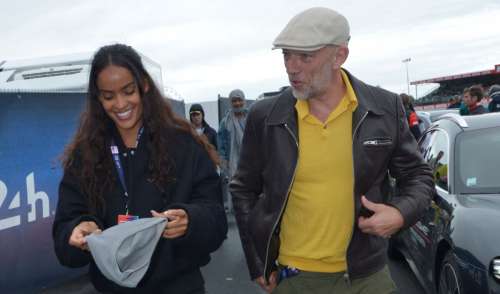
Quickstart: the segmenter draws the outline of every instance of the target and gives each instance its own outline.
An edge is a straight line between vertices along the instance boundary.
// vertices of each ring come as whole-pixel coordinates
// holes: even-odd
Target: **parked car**
[[[459,109],[455,109],[446,109],[432,110],[428,111],[431,122],[433,122],[437,121],[441,117],[446,114],[452,113],[453,114],[459,114]]]
[[[451,113],[459,114],[459,110],[457,109],[439,109],[441,110],[420,111],[416,111],[417,115],[419,119],[419,127],[422,134],[426,129],[428,129],[429,128],[431,124],[437,120],[442,116],[446,114]]]
[[[419,142],[419,147],[425,159],[429,164],[434,174],[436,192],[428,209],[416,224],[392,237],[389,244],[389,256],[394,258],[403,255],[427,293],[476,293],[500,294],[500,112],[481,115],[462,117],[456,114],[445,114],[425,131]]]

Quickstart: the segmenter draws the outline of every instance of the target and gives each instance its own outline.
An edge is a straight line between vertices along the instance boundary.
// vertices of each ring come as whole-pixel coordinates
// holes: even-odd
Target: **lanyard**
[[[118,147],[115,143],[114,139],[112,139],[110,148],[113,159],[119,178],[121,184],[124,191],[124,195],[127,199],[126,208],[126,213],[128,216],[128,200],[129,202],[128,195],[128,191],[125,180],[123,168],[121,162],[119,155],[119,151]],[[143,127],[141,127],[138,133],[136,141],[135,148],[137,148],[139,141],[140,138],[143,132]]]

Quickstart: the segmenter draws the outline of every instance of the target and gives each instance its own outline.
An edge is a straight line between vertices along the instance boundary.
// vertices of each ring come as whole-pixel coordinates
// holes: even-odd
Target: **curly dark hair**
[[[107,115],[98,98],[100,93],[97,84],[98,75],[108,66],[112,65],[126,68],[133,76],[139,92],[143,109],[143,123],[150,135],[148,147],[151,155],[148,165],[149,179],[162,191],[166,184],[174,179],[172,174],[173,168],[172,163],[169,159],[169,146],[172,142],[173,131],[178,130],[192,134],[195,139],[206,148],[209,148],[196,134],[188,121],[174,113],[169,103],[162,95],[149,74],[145,69],[140,56],[132,47],[120,44],[101,47],[95,54],[92,61],[85,109],[81,115],[78,129],[74,137],[65,150],[62,159],[64,171],[77,177],[80,187],[87,198],[91,211],[95,213],[104,210],[104,202],[105,193],[111,190],[117,180],[113,175],[113,166],[112,158],[107,146],[112,135],[113,122]]]

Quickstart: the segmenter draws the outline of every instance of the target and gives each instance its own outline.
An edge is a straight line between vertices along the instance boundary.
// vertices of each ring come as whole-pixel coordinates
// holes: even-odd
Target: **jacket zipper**
[[[267,242],[265,259],[264,266],[264,270],[263,274],[266,279],[268,278],[266,277],[265,277],[267,270],[268,265],[269,249],[271,240],[274,233],[283,213],[286,206],[293,182],[296,174],[298,159],[298,154],[297,157],[297,161],[296,159],[293,175],[287,191],[286,198],[281,208],[280,213],[272,228],[271,233],[268,238]],[[285,122],[284,127],[285,127],[292,137],[296,145],[297,149],[297,155],[298,153],[299,145],[296,137],[286,123]]]
[[[354,168],[355,170],[354,157],[354,149],[353,151],[352,157],[353,163],[353,180],[354,178],[353,193],[354,207],[355,211],[354,210],[353,228],[352,228],[348,244],[347,242],[346,257],[346,261],[347,269],[345,275],[344,273],[344,278],[349,287],[350,285],[351,287],[351,281],[349,273],[349,262],[347,254],[347,252],[349,248],[355,228],[355,216],[356,218],[355,212],[356,210],[355,205],[355,173]],[[354,130],[352,137],[352,143],[354,147],[354,140],[358,130],[360,126],[368,115],[369,111],[366,111],[357,124]]]
[[[368,140],[364,142],[363,143],[364,146],[385,146],[392,145],[392,140],[388,139],[374,139],[372,140]]]

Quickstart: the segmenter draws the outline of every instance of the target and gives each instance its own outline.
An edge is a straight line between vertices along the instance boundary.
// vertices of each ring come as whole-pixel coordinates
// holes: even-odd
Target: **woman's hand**
[[[93,233],[101,233],[101,231],[98,227],[96,223],[92,221],[84,221],[77,225],[73,230],[71,235],[69,239],[69,245],[79,248],[79,249],[88,251],[88,246],[85,237]]]
[[[163,237],[168,239],[172,239],[180,237],[186,234],[189,222],[189,217],[184,209],[172,209],[162,212],[164,213],[159,213],[153,210],[151,212],[154,217],[162,217],[168,219],[165,229],[163,233]]]

